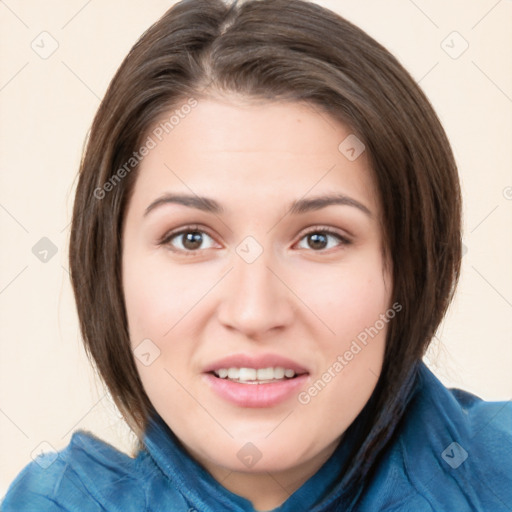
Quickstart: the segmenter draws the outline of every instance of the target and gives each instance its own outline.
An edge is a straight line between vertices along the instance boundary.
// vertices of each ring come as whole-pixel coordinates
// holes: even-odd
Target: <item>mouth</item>
[[[268,354],[260,356],[252,356],[240,354],[231,356],[215,362],[205,368],[204,374],[206,381],[214,392],[223,399],[235,405],[242,407],[271,407],[289,399],[308,381],[309,372],[306,368],[292,360],[276,355]]]
[[[209,372],[212,374],[221,379],[225,379],[243,384],[266,384],[280,381],[293,379],[300,375],[303,375],[305,372],[298,374],[292,369],[278,366],[277,367],[257,368],[238,367],[222,368]]]

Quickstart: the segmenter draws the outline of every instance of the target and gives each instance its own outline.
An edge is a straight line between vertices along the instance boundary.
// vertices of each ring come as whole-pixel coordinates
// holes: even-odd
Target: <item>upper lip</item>
[[[249,368],[260,369],[272,367],[280,367],[293,370],[297,374],[309,373],[307,369],[291,359],[275,354],[263,354],[259,355],[239,354],[234,354],[217,360],[206,366],[204,370],[205,373],[212,372],[220,369],[239,368]]]

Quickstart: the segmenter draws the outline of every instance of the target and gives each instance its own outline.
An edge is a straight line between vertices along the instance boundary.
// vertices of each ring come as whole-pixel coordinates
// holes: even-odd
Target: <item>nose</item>
[[[293,305],[293,294],[285,284],[277,266],[264,251],[255,261],[248,263],[235,252],[234,256],[234,267],[227,277],[223,297],[218,309],[218,319],[226,328],[238,331],[247,337],[254,338],[261,338],[271,331],[278,331],[284,329],[292,323],[295,309]]]

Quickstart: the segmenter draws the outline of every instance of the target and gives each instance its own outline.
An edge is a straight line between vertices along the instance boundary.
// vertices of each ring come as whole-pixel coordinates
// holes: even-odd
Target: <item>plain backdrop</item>
[[[126,451],[133,440],[92,370],[81,345],[67,265],[67,247],[74,186],[83,144],[94,114],[114,72],[138,37],[175,2],[166,0],[131,1],[121,0],[6,0],[0,2],[0,226],[2,241],[0,256],[0,325],[1,347],[0,382],[0,497],[17,473],[39,452],[66,446],[74,430],[84,428]],[[459,167],[464,197],[465,252],[462,277],[456,298],[425,360],[446,385],[464,388],[488,400],[512,399],[512,35],[512,0],[324,0],[319,2],[357,24],[389,49],[411,73],[429,97],[450,138]]]

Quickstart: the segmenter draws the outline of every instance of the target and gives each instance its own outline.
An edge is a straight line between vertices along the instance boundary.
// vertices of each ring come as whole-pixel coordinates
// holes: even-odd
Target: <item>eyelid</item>
[[[327,226],[317,225],[313,225],[302,231],[298,236],[298,240],[294,242],[293,246],[297,245],[303,239],[307,236],[314,233],[325,233],[333,236],[339,239],[341,246],[352,244],[351,236],[340,233],[337,229]],[[158,245],[165,245],[170,246],[170,241],[174,238],[185,233],[192,232],[199,232],[207,235],[216,242],[216,237],[211,234],[207,228],[198,224],[191,224],[166,232],[158,241]],[[199,252],[205,251],[206,249],[185,250],[172,248],[171,250],[189,255],[193,255]],[[311,250],[311,252],[325,252],[325,250],[319,250],[317,251]]]
[[[327,226],[318,225],[314,225],[309,227],[299,235],[299,239],[294,245],[298,243],[305,237],[311,234],[316,233],[326,233],[335,237],[339,239],[341,245],[350,245],[353,241],[351,235],[341,233],[338,229]],[[318,251],[311,251],[314,252],[323,252],[323,249]]]
[[[198,232],[203,233],[209,236],[212,240],[216,241],[216,237],[211,234],[207,228],[198,224],[191,224],[178,228],[174,230],[167,231],[163,236],[159,238],[157,244],[160,245],[166,245],[170,244],[171,239],[188,232]],[[184,252],[193,253],[202,249],[200,249],[193,251],[179,251]]]

